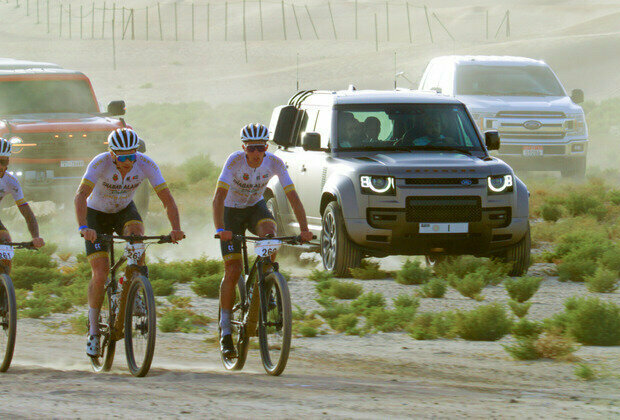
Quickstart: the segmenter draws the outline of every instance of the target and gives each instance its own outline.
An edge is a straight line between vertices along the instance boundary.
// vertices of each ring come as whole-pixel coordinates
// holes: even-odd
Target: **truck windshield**
[[[362,105],[339,105],[337,118],[337,141],[339,149],[362,150],[434,150],[461,151],[467,154],[474,152],[485,153],[479,137],[463,105],[445,104],[366,104]]]
[[[456,89],[457,95],[482,95],[505,96],[565,96],[563,89],[556,77],[548,67],[538,66],[492,66],[462,65],[457,67],[456,78]]]
[[[87,80],[32,80],[4,81],[0,80],[0,115],[32,114],[39,113],[98,113],[98,108]]]

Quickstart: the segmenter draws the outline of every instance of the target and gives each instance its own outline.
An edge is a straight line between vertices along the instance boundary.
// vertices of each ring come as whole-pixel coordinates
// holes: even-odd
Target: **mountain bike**
[[[0,372],[6,372],[11,364],[16,338],[17,310],[15,293],[12,281],[10,277],[7,262],[13,258],[15,248],[36,249],[31,242],[23,242],[21,243],[4,243],[0,244],[0,334]]]
[[[277,237],[265,238],[234,235],[234,240],[240,241],[242,245],[243,266],[244,270],[237,283],[236,292],[236,300],[232,308],[231,321],[231,333],[238,357],[230,358],[220,354],[224,367],[229,370],[241,370],[245,364],[249,347],[250,337],[258,335],[262,365],[269,375],[278,376],[284,371],[290,351],[292,328],[292,315],[290,295],[287,282],[279,271],[278,263],[272,262],[270,258],[282,244],[296,245],[301,244],[300,237]],[[255,242],[254,252],[257,256],[250,270],[249,267],[247,241]],[[217,314],[221,314],[221,306]]]
[[[103,242],[107,242],[110,246],[110,276],[106,282],[104,301],[101,309],[99,322],[100,342],[100,352],[98,357],[91,357],[91,364],[95,372],[109,371],[113,363],[117,341],[124,338],[127,363],[130,371],[134,376],[143,377],[148,373],[154,353],[156,336],[156,313],[154,293],[148,278],[148,267],[139,265],[149,243],[144,241],[155,241],[159,244],[172,242],[170,236],[141,236],[135,235],[121,236],[98,234],[98,238]],[[115,263],[114,250],[114,240],[127,242],[124,254]],[[116,278],[117,272],[125,262],[126,264],[124,280],[120,285]]]

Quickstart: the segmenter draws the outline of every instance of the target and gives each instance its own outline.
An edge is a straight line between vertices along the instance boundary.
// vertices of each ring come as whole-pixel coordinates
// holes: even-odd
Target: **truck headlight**
[[[574,114],[568,114],[567,119],[564,124],[564,128],[567,134],[574,135],[585,136],[587,131],[587,127],[584,114],[580,113]]]
[[[9,138],[9,142],[13,145],[14,144],[19,144],[23,142],[22,138],[17,136],[16,136]]]
[[[497,129],[498,127],[496,121],[496,114],[492,112],[471,112],[474,121],[480,130],[480,131],[484,133],[484,131],[491,129]]]
[[[509,192],[513,191],[513,175],[503,175],[499,176],[488,176],[488,190],[489,194],[495,194]]]
[[[395,187],[394,178],[387,176],[361,176],[360,179],[361,190],[363,194],[380,195],[395,195]]]

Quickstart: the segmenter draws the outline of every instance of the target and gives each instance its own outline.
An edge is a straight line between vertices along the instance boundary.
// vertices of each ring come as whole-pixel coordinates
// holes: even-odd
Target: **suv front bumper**
[[[586,158],[588,143],[588,139],[577,139],[562,143],[532,142],[513,141],[502,139],[502,143],[499,150],[492,153],[515,169],[547,171],[558,171],[564,169],[571,165],[575,165]]]

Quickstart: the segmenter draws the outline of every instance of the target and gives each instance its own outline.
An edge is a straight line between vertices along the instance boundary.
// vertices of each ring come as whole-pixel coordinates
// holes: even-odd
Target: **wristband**
[[[222,228],[218,228],[217,230],[216,228],[216,233],[219,233],[224,231],[224,229]]]
[[[83,226],[79,226],[78,231],[81,231],[82,229],[86,229],[89,227],[86,225],[81,225]]]

